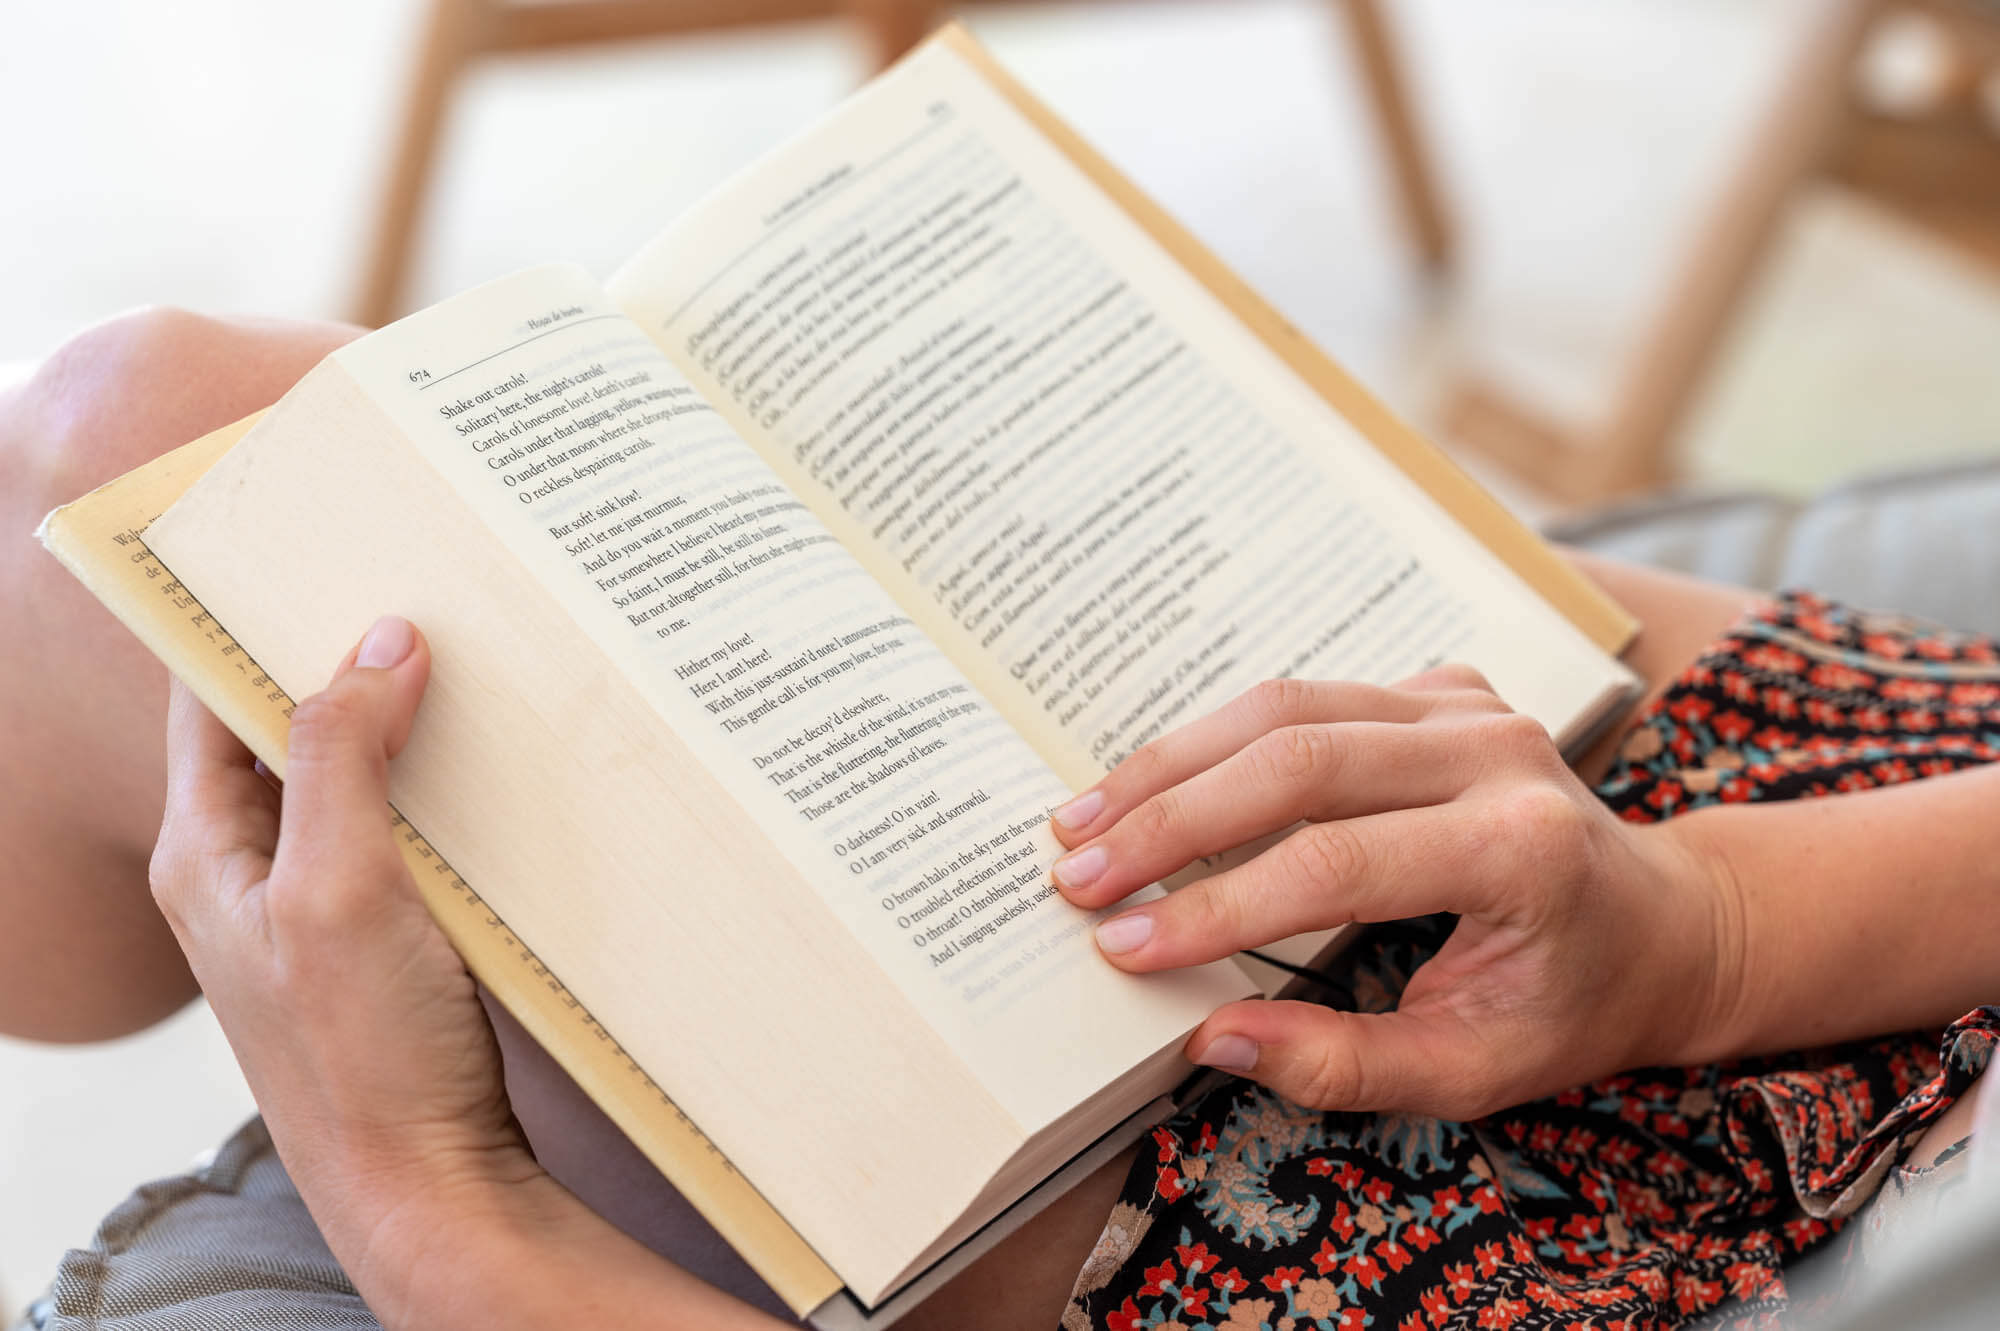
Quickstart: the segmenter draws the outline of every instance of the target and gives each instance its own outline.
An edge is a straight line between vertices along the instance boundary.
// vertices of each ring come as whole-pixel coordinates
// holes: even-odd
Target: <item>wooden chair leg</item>
[[[1819,170],[1852,112],[1851,75],[1883,0],[1828,0],[1769,117],[1749,145],[1734,178],[1710,216],[1663,309],[1643,333],[1600,429],[1582,432],[1555,427],[1513,404],[1505,393],[1476,379],[1461,387],[1446,412],[1446,429],[1456,440],[1490,454],[1557,498],[1585,503],[1657,485],[1670,478],[1670,446],[1799,185]]]
[[[410,264],[443,124],[459,78],[491,16],[491,0],[433,0],[406,101],[402,125],[370,243],[362,281],[349,316],[356,322],[372,329],[402,314]]]
[[[1377,0],[1339,0],[1338,7],[1345,17],[1353,50],[1385,153],[1403,222],[1417,255],[1428,269],[1441,272],[1450,268],[1454,255],[1454,231],[1412,105],[1394,42]]]
[[[877,68],[887,67],[926,37],[938,20],[937,6],[928,0],[845,0],[844,6],[850,16],[867,33]]]

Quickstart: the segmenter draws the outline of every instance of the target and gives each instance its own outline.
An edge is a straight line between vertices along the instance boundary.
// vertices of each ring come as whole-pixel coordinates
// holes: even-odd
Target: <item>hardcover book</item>
[[[1614,658],[1635,627],[1612,603],[1379,407],[952,27],[682,218],[603,284],[571,265],[522,271],[422,311],[336,351],[263,416],[197,442],[51,516],[43,539],[281,775],[285,719],[380,613],[406,614],[430,636],[436,667],[411,743],[392,771],[392,803],[420,889],[471,968],[793,1308],[878,1307],[1188,1075],[1182,1041],[1212,1009],[1283,980],[1249,960],[1144,977],[1121,974],[1094,951],[1089,918],[1052,890],[1050,810],[1143,744],[1271,676],[1392,681],[1444,660],[1467,660],[1571,749],[1615,715],[1635,683]],[[1273,949],[1299,963],[1326,950],[1319,935]]]

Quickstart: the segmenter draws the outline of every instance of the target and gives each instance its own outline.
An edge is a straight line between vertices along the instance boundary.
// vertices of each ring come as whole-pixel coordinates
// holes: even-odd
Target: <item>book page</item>
[[[1210,1010],[1249,987],[1232,965],[1167,977],[1124,976],[1095,953],[1086,916],[1047,890],[1047,808],[1064,790],[1051,773],[579,269],[557,267],[516,274],[400,322],[331,355],[147,531],[147,543],[287,693],[314,692],[374,616],[393,608],[423,625],[435,649],[431,691],[391,779],[391,799],[858,1294],[871,1301],[1032,1184],[1020,1165],[1074,1129],[1084,1140],[1180,1080],[1182,1039]]]
[[[1388,683],[1445,660],[1471,661],[1518,708],[1569,736],[1630,678],[1416,486],[1264,346],[950,47],[934,42],[662,236],[612,280],[610,291],[738,424],[1072,784],[1087,784],[1139,745],[1271,676],[1334,677]]]
[[[395,838],[418,891],[469,969],[558,1060],[569,1074],[795,1312],[805,1313],[839,1290],[842,1282],[596,1020],[590,1011],[415,829],[399,818]],[[170,451],[48,516],[38,534],[44,545],[220,719],[274,771],[284,771],[291,700],[149,551],[142,540],[151,522],[249,431],[252,417]]]
[[[551,267],[490,285],[344,348],[334,356],[634,685],[797,868],[881,968],[1025,1127],[1043,1126],[1112,1075],[1182,1034],[1241,987],[1227,967],[1139,984],[1105,964],[1089,942],[1090,917],[1061,901],[1047,875],[1056,847],[1046,814],[1067,793],[1061,781],[665,358],[578,270]],[[1051,1040],[1054,1015],[1088,1010],[1095,1021]]]

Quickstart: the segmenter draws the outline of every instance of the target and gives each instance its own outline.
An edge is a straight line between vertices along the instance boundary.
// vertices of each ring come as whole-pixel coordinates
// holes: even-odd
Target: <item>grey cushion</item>
[[[2000,635],[2000,460],[1886,473],[1840,486],[1805,504],[1757,495],[1690,495],[1643,500],[1588,517],[1550,525],[1548,535],[1607,556],[1758,588],[1807,587],[1859,606],[1903,611],[1971,631]]]

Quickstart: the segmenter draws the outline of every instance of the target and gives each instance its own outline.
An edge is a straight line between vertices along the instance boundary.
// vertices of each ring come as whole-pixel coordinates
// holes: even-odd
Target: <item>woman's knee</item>
[[[344,325],[215,317],[168,307],[151,307],[120,315],[81,332],[57,349],[0,409],[0,444],[50,485],[59,499],[71,498],[167,450],[269,404],[330,351],[361,331]]]

